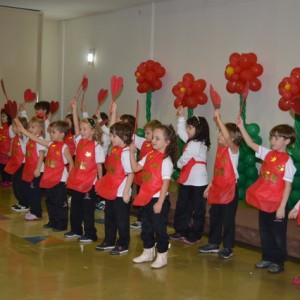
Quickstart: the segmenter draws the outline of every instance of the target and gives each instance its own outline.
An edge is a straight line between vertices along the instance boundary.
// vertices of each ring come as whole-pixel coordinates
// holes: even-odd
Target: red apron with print
[[[19,138],[18,136],[15,136],[12,143],[12,153],[10,159],[5,167],[4,171],[8,173],[9,174],[15,174],[20,167],[21,167],[24,161],[24,158],[25,156],[20,143]]]
[[[122,163],[121,159],[122,153],[124,148],[116,146],[114,146],[111,151],[111,153],[107,157],[105,162],[106,174],[96,182],[95,187],[97,193],[102,197],[107,200],[115,200],[117,196],[118,189],[121,184],[126,176]]]
[[[140,160],[144,157],[151,151],[153,150],[152,143],[149,141],[144,141],[141,148],[139,156],[139,160]],[[134,182],[137,185],[141,185],[142,181],[142,170],[134,174],[133,184]]]
[[[289,155],[286,152],[270,151],[266,156],[261,168],[259,177],[255,183],[246,190],[246,202],[251,205],[265,212],[272,213],[276,211],[280,205],[282,198],[285,186],[285,182],[283,178],[285,171],[285,165],[289,159]]]
[[[43,188],[51,188],[61,182],[62,175],[65,167],[63,156],[62,149],[65,144],[64,142],[54,142],[49,146],[47,155],[45,161],[45,168],[40,183],[40,187]]]
[[[65,142],[69,149],[70,153],[72,157],[75,155],[75,151],[76,147],[74,140],[74,135],[69,131],[65,138],[64,142]]]
[[[67,182],[67,188],[83,193],[89,192],[92,188],[94,182],[97,175],[97,168],[95,160],[95,142],[85,139],[81,139],[78,144],[76,150],[76,156],[74,165],[69,174]]]
[[[225,146],[218,146],[216,156],[214,168],[214,173],[213,177],[212,184],[208,192],[208,204],[227,204],[233,201],[235,195],[236,185],[236,178],[230,157],[229,152],[229,148]]]
[[[161,190],[162,184],[163,182],[161,174],[162,167],[162,163],[166,153],[162,153],[155,150],[152,150],[147,156],[142,172],[142,181],[138,195],[134,199],[133,205],[138,206],[144,206],[148,204],[151,200],[153,196]]]
[[[0,125],[0,163],[3,164],[7,164],[10,158],[6,155],[10,152],[11,139],[9,135],[9,125],[7,124],[2,124],[4,125]]]
[[[297,223],[300,227],[300,207],[299,209],[298,216]]]
[[[27,143],[26,147],[25,162],[23,171],[22,176],[22,180],[26,181],[27,182],[32,182],[32,181],[34,178],[34,171],[36,170],[39,157],[38,153],[37,152],[37,145],[35,141],[29,140]]]

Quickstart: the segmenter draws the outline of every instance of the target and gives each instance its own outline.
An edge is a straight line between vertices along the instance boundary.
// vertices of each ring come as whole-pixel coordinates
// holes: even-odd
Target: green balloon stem
[[[146,98],[146,119],[148,123],[151,119],[151,103],[152,95],[152,91],[148,92],[147,91]]]
[[[189,108],[188,109],[188,118],[192,117],[193,115],[193,109]]]
[[[240,98],[240,103],[241,117],[244,123],[245,125],[246,123],[246,98],[243,104],[243,95],[241,94],[239,94]]]
[[[295,113],[295,118],[294,127],[296,134],[295,148],[298,148],[300,151],[299,147],[300,149],[300,115],[296,114]]]

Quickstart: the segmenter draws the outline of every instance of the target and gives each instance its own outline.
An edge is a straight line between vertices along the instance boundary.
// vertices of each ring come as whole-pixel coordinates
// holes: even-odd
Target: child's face
[[[38,115],[42,114],[46,116],[46,113],[47,111],[43,109],[36,109],[35,111],[36,115]]]
[[[70,118],[65,118],[65,121],[68,125],[70,129],[72,126],[72,120],[71,122]]]
[[[224,146],[228,146],[224,137],[221,131],[219,131],[218,138],[218,144]]]
[[[17,126],[14,121],[12,124],[12,130],[15,135],[18,135],[19,133],[19,131]]]
[[[6,114],[4,113],[2,113],[1,116],[1,123],[4,124],[8,122],[8,119]]]
[[[153,149],[154,149],[160,152],[165,152],[166,148],[169,144],[169,141],[165,139],[164,133],[163,130],[159,129],[155,129],[153,132],[152,145]]]
[[[42,133],[42,129],[40,125],[38,124],[40,123],[34,122],[29,122],[28,129],[29,132],[37,136],[41,134]]]
[[[123,141],[119,136],[114,134],[115,133],[111,133],[110,136],[111,141],[113,146],[117,146],[122,147],[126,146],[126,145]]]
[[[147,141],[151,141],[153,136],[153,132],[152,128],[146,128],[145,131],[145,138]]]
[[[187,134],[189,139],[192,139],[195,135],[196,130],[194,126],[187,124],[186,129]]]
[[[280,152],[285,152],[286,150],[287,145],[290,143],[290,139],[287,139],[283,137],[278,135],[275,135],[270,137],[270,142],[271,148],[272,150],[276,150]]]
[[[80,122],[80,133],[82,137],[87,139],[92,140],[93,138],[94,133],[95,135],[95,129],[92,129],[90,125],[84,122]]]
[[[59,141],[63,141],[64,139],[64,133],[63,133],[59,131],[54,127],[51,127],[50,130],[50,134],[51,140],[55,142]]]

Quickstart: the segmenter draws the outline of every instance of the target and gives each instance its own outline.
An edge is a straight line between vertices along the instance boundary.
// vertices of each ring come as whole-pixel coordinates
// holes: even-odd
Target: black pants
[[[12,176],[12,184],[13,192],[15,197],[19,203],[19,205],[29,208],[29,202],[27,198],[25,196],[25,189],[24,185],[25,185],[24,181],[22,181],[22,176],[24,165],[23,163],[22,165]]]
[[[138,221],[140,222],[141,220],[141,207],[139,206],[133,206],[134,209],[136,214],[137,220]],[[140,188],[140,186],[139,185],[135,185],[136,187],[136,195],[138,195]]]
[[[23,181],[24,185],[24,192],[26,201],[28,201],[30,210],[31,213],[40,218],[42,217],[42,211],[41,202],[42,194],[42,190],[40,187],[40,183],[41,175],[38,177],[33,177],[35,178],[31,182],[27,182]]]
[[[156,242],[157,244],[156,246],[159,253],[163,253],[167,251],[169,242],[168,241],[168,237],[167,228],[168,218],[170,207],[170,200],[169,195],[167,195],[162,206],[161,212],[157,214],[153,212],[153,206],[158,200],[158,198],[153,198],[146,206],[142,206],[141,209],[142,227],[141,238],[143,241],[143,245],[145,249],[153,248]]]
[[[79,235],[83,235],[83,230],[82,223],[84,226],[84,234],[93,240],[97,240],[97,233],[94,222],[94,215],[96,199],[96,195],[95,191],[94,186],[89,192],[85,193],[79,192],[74,190],[70,190],[72,198],[71,203],[70,213],[70,217],[71,231]]]
[[[105,242],[109,245],[114,245],[121,246],[128,249],[130,241],[130,230],[129,226],[130,222],[130,203],[125,203],[122,197],[117,197],[114,201],[106,200],[105,213]],[[119,237],[116,242],[117,236],[118,232]]]
[[[45,189],[46,199],[46,205],[48,213],[49,221],[49,222],[53,228],[58,229],[63,229],[63,230],[67,229],[68,223],[68,214],[67,195],[67,191],[65,182],[61,182],[51,188]]]
[[[207,186],[196,186],[180,185],[179,190],[176,206],[174,220],[174,227],[175,231],[179,233],[183,236],[191,238],[200,239],[202,236],[204,230],[206,210],[206,200],[203,196],[203,193]]]
[[[0,170],[1,178],[2,182],[11,182],[11,175],[4,171],[4,169],[6,166],[6,164],[0,164]]]
[[[262,259],[265,260],[282,265],[287,258],[286,238],[287,226],[287,210],[285,213],[285,219],[276,219],[276,212],[272,213],[268,213],[260,210],[259,213],[259,226],[261,242],[262,252]]]
[[[209,242],[210,243],[219,245],[223,240],[223,248],[233,248],[235,243],[235,219],[238,203],[238,198],[237,187],[234,198],[230,203],[226,204],[212,204],[209,212],[210,214]],[[222,235],[222,230],[223,232],[223,238]]]

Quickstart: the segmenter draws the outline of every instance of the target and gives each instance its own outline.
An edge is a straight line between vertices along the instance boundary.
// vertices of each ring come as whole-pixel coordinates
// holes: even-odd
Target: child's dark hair
[[[66,136],[69,130],[69,126],[67,122],[66,121],[62,121],[58,120],[60,121],[55,121],[50,124],[49,127],[50,128],[55,128],[58,132],[62,133]]]
[[[12,123],[12,119],[10,115],[4,110],[6,109],[1,109],[1,114],[3,114],[7,116],[7,125],[11,125]]]
[[[23,117],[17,117],[17,118],[25,129],[27,129],[28,126],[28,122],[27,118]],[[14,123],[15,125],[15,122]]]
[[[233,140],[233,142],[236,146],[240,146],[243,140],[243,137],[241,133],[239,128],[233,123],[226,123],[225,125],[227,129],[228,130],[230,135]]]
[[[177,160],[177,138],[176,133],[173,126],[171,124],[169,125],[161,125],[156,127],[155,129],[159,129],[162,130],[165,138],[165,140],[170,142],[168,146],[166,147],[165,156],[166,157],[170,156],[171,160],[172,160],[173,164],[175,164]]]
[[[157,127],[161,125],[162,125],[161,122],[155,119],[154,119],[150,121],[145,124],[143,128],[145,130],[149,128],[152,130],[153,130]]]
[[[110,127],[110,133],[119,137],[126,145],[130,145],[132,143],[133,127],[127,122],[117,122]]]
[[[292,145],[294,144],[296,139],[296,135],[295,131],[293,127],[287,124],[281,124],[272,128],[270,132],[270,137],[275,136],[277,136],[282,137],[286,139],[290,139],[290,141],[288,145]]]
[[[67,115],[66,115],[65,119],[69,120],[71,123],[71,127],[69,127],[69,130],[73,135],[75,132],[73,117],[73,114],[69,114]]]
[[[44,110],[46,111],[46,115],[48,115],[50,111],[50,103],[47,101],[38,101],[40,102],[36,102],[34,106],[34,109],[37,110]]]
[[[187,120],[187,125],[193,126],[195,129],[195,133],[194,137],[190,138],[187,142],[192,141],[190,140],[202,142],[208,147],[210,147],[211,143],[210,144],[209,126],[207,121],[204,117],[198,116],[193,116],[188,119]]]
[[[132,127],[133,128],[135,127],[135,123],[136,119],[133,115],[127,114],[123,114],[120,118],[122,122],[124,122],[129,123]]]

